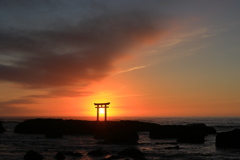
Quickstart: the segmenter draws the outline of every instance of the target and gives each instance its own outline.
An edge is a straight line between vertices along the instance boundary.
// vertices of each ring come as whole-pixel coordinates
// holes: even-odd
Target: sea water
[[[205,144],[186,144],[182,143],[176,144],[176,139],[149,139],[149,132],[139,132],[139,145],[115,145],[97,144],[98,140],[94,139],[92,135],[64,135],[64,138],[58,139],[47,139],[44,135],[38,134],[18,134],[14,133],[15,126],[20,122],[29,118],[17,117],[5,118],[0,118],[7,132],[0,134],[0,160],[21,160],[27,151],[33,150],[44,156],[46,160],[55,160],[54,157],[58,151],[69,151],[82,153],[83,157],[75,157],[67,156],[66,160],[74,159],[75,160],[81,159],[82,160],[100,160],[108,157],[112,155],[117,155],[118,152],[129,147],[135,147],[142,151],[147,159],[152,160],[225,160],[240,160],[240,153],[239,149],[220,149],[215,147],[215,139],[216,135],[209,135],[205,137]],[[179,118],[173,117],[136,117],[132,118],[120,117],[118,118],[113,118],[110,120],[135,120],[155,123],[163,125],[182,125],[196,123],[204,123],[208,126],[214,127],[218,132],[229,131],[239,127],[240,130],[240,118],[226,118],[221,117],[217,118],[203,117],[199,118],[195,117],[183,117]],[[104,157],[93,157],[86,155],[89,151],[100,148],[104,149],[110,152],[110,154]],[[76,117],[58,117],[64,119],[83,119]],[[177,145],[181,148],[177,149],[168,149],[168,147],[173,147]]]

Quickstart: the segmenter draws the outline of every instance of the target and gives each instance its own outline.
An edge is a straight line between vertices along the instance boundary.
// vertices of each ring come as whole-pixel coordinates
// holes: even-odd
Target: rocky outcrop
[[[2,124],[1,120],[0,122],[0,133],[2,133],[6,131]]]
[[[118,153],[119,155],[128,157],[140,160],[145,160],[146,159],[144,155],[141,151],[136,148],[129,148],[125,149],[121,151]]]
[[[58,134],[91,134],[96,135],[96,138],[102,138],[106,137],[106,134],[117,129],[122,128],[126,130],[137,131],[148,131],[157,126],[159,126],[158,124],[141,122],[135,121],[111,121],[103,122],[89,121],[73,120],[51,119],[30,119],[32,120],[27,120],[18,124],[15,128],[14,132],[16,133],[37,134],[60,133]]]
[[[136,131],[132,130],[120,129],[116,129],[106,134],[105,140],[104,143],[108,143],[121,144],[137,144],[139,137]]]
[[[82,157],[83,155],[81,153],[69,151],[65,151],[67,152],[64,152],[64,155],[72,156],[73,157]]]
[[[40,154],[38,153],[33,150],[28,151],[26,154],[25,154],[23,159],[26,160],[42,160],[45,158]]]
[[[57,153],[54,158],[57,160],[64,160],[66,158],[63,152],[57,152]]]
[[[178,142],[189,143],[204,143],[204,136],[208,134],[212,134],[217,133],[215,129],[204,124],[175,125],[160,125],[152,123],[141,122],[137,121],[109,121],[105,122],[89,121],[73,120],[51,119],[31,119],[18,124],[15,128],[14,133],[41,134],[45,134],[47,138],[61,138],[65,134],[90,134],[95,135],[95,138],[104,139],[104,143],[127,144],[136,144],[138,140],[138,136],[137,132],[144,131],[150,132],[149,136],[153,139],[170,138],[174,138],[178,139]]]
[[[188,131],[190,132],[183,133],[177,138],[177,142],[180,143],[190,143],[195,144],[200,143],[204,143],[205,139],[204,141],[205,134],[203,132],[199,131]]]
[[[48,138],[63,138],[63,135],[60,133],[56,133],[52,132],[54,133],[49,133],[45,134],[45,137]]]
[[[193,141],[193,143],[195,138],[199,139],[195,141],[200,141],[201,138],[208,134],[215,134],[216,132],[216,131],[213,127],[209,127],[204,124],[191,124],[189,125],[163,125],[155,128],[151,130],[149,135],[152,139],[171,138],[179,138],[179,141],[182,142],[187,142],[189,138],[189,143],[190,142]],[[188,138],[188,135],[189,136],[191,137]],[[203,141],[204,143],[204,138]],[[202,143],[202,140],[201,141]]]
[[[105,150],[101,149],[95,149],[97,150],[93,150],[89,152],[88,151],[88,155],[95,157],[99,157],[104,156],[108,154],[109,154],[109,152]]]
[[[215,142],[216,147],[223,148],[240,148],[240,129],[235,129],[231,131],[218,133],[216,137],[216,144]]]

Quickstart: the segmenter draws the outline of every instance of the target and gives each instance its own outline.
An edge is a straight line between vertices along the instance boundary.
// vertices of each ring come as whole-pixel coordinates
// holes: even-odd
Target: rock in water
[[[80,153],[69,151],[64,152],[65,155],[76,157],[82,157],[82,154]]]
[[[60,160],[64,160],[65,158],[65,156],[63,152],[59,152],[55,155],[55,159]]]
[[[63,135],[60,133],[48,133],[44,135],[46,136],[44,137],[49,138],[63,138]]]
[[[139,137],[136,131],[132,130],[122,129],[116,129],[114,130],[109,132],[106,137],[105,140],[106,143],[123,144],[137,144],[137,142],[139,138]]]
[[[128,148],[126,149],[125,149],[119,152],[118,154],[120,155],[129,157],[140,160],[145,160],[144,154],[139,150],[136,148]]]
[[[31,150],[27,152],[24,156],[24,160],[42,160],[45,158],[40,154],[38,153],[33,150]]]
[[[205,134],[202,132],[186,132],[188,133],[184,133],[178,136],[180,137],[177,138],[177,142],[180,143],[193,143],[191,144],[197,143],[195,144],[200,143],[204,143],[205,139],[204,141]]]
[[[218,133],[216,137],[216,144],[215,142],[216,147],[225,148],[240,148],[240,129],[235,129],[231,131]]]
[[[180,125],[164,125],[156,127],[151,130],[150,131],[149,137],[153,139],[170,138],[177,138],[181,136],[187,134],[185,133],[192,135],[192,133],[203,133],[204,135],[204,136],[208,134],[216,134],[216,130],[212,127],[209,127],[204,124],[200,123],[196,124]]]
[[[2,124],[1,120],[0,122],[0,133],[2,133],[6,131]]]
[[[88,151],[88,155],[90,155],[94,157],[98,157],[107,155],[108,154],[110,153],[105,150],[101,149],[95,149],[97,150],[93,150],[89,152]]]

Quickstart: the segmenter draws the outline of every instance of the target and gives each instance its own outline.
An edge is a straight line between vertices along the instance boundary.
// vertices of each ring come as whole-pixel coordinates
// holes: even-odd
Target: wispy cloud
[[[136,70],[143,69],[149,66],[150,65],[146,65],[142,66],[138,66],[134,67],[124,70],[118,72],[112,75],[115,75],[123,73],[130,72]]]

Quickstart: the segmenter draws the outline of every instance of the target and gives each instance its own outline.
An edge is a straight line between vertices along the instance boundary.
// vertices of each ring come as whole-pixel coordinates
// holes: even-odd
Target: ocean
[[[146,159],[151,160],[240,160],[240,154],[239,149],[220,149],[215,147],[215,139],[216,135],[209,135],[205,137],[205,144],[190,144],[178,143],[179,149],[170,149],[168,148],[176,146],[176,139],[149,139],[149,132],[139,132],[139,138],[138,145],[118,145],[96,144],[100,140],[94,139],[92,135],[64,135],[64,137],[60,139],[49,139],[45,138],[45,135],[37,134],[18,134],[14,133],[14,127],[20,122],[30,118],[28,117],[2,117],[0,120],[3,121],[3,125],[7,131],[0,135],[0,160],[22,160],[26,152],[30,150],[34,150],[44,156],[45,160],[55,160],[54,156],[60,151],[69,151],[82,153],[83,157],[75,157],[67,156],[65,160],[101,160],[112,155],[117,155],[118,152],[129,147],[136,147],[145,154]],[[240,118],[228,117],[187,117],[136,117],[132,118],[122,117],[109,119],[112,120],[135,120],[155,123],[163,125],[183,125],[195,123],[204,123],[208,126],[214,127],[218,132],[229,131],[239,127],[240,130]],[[110,152],[110,154],[104,157],[92,157],[87,155],[88,151],[101,148]],[[83,118],[73,117],[57,117],[63,119],[77,119],[84,120]]]

